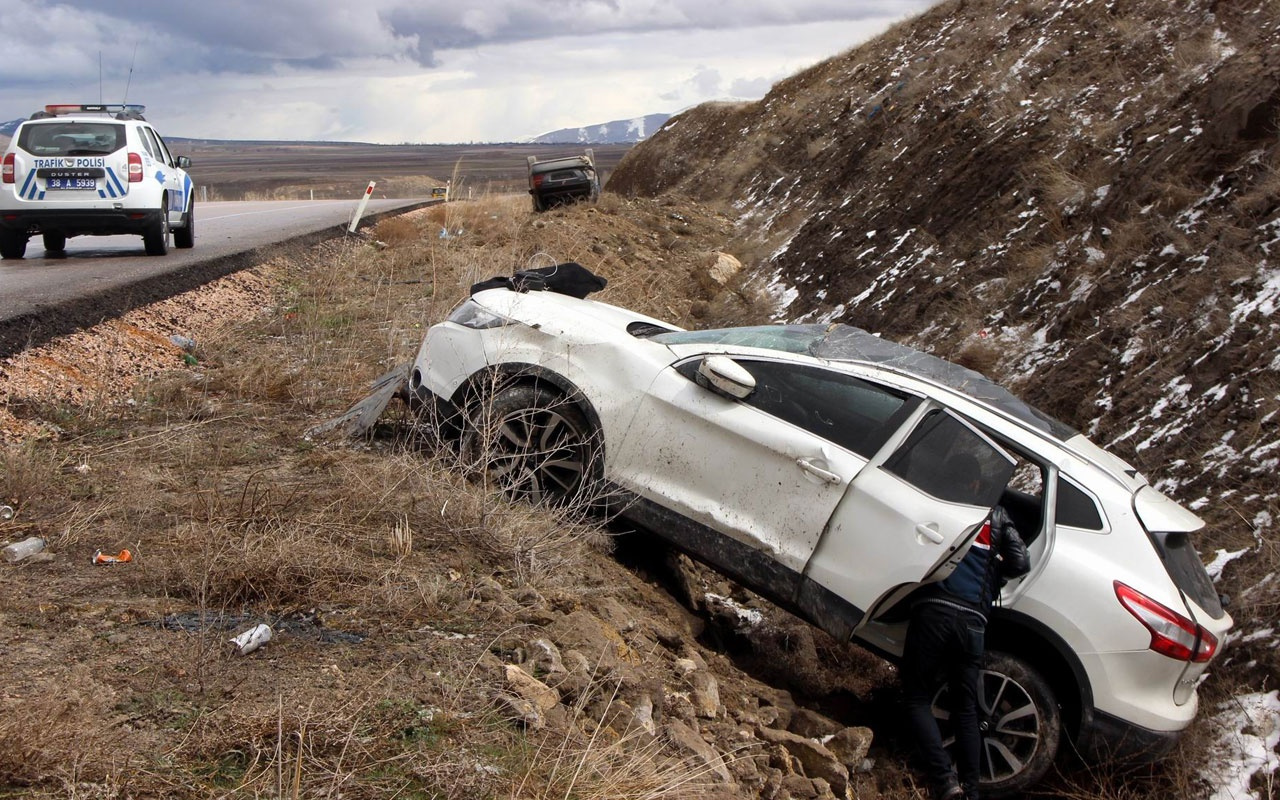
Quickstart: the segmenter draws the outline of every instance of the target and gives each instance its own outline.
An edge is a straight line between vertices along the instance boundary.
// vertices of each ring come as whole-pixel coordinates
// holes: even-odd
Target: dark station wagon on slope
[[[600,184],[592,149],[586,149],[583,156],[573,156],[539,161],[533,156],[528,156],[529,192],[532,198],[533,210],[539,212],[561,205],[582,200],[594,202],[600,195]]]

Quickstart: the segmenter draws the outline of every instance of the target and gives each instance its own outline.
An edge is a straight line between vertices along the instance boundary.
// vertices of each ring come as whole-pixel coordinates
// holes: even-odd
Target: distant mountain
[[[20,123],[24,122],[27,117],[22,117],[2,123],[0,123],[0,135],[12,137]]]
[[[566,128],[543,134],[529,141],[535,144],[590,144],[633,143],[645,140],[660,128],[671,116],[670,114],[651,114],[643,117],[625,120],[616,120],[601,124],[578,128]]]

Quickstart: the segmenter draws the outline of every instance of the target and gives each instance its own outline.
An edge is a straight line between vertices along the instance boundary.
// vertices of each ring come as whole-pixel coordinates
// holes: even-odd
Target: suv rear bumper
[[[49,232],[63,233],[68,236],[89,235],[142,234],[155,227],[161,220],[161,210],[125,209],[51,209],[29,210],[0,210],[0,228],[34,234]]]
[[[1150,763],[1172,751],[1180,735],[1181,731],[1159,731],[1143,728],[1101,711],[1094,710],[1088,716],[1081,728],[1077,743],[1080,752],[1094,761],[1103,762],[1116,760],[1141,763]]]

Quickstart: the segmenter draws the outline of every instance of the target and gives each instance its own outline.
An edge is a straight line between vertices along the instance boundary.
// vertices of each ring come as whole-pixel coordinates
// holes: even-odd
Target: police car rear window
[[[125,147],[126,135],[124,124],[66,121],[24,125],[19,133],[18,146],[23,150],[36,156],[106,155]]]

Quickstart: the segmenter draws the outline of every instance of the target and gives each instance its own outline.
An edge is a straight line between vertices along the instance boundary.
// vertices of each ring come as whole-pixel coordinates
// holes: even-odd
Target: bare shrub
[[[709,767],[698,768],[666,755],[662,741],[646,734],[642,729],[634,728],[618,734],[600,723],[589,736],[581,731],[543,738],[525,760],[525,772],[511,789],[512,796],[534,800],[558,800],[566,796],[587,800],[654,800],[695,797],[709,790],[717,782]]]
[[[19,509],[42,495],[55,480],[60,466],[51,458],[52,454],[31,444],[8,446],[0,450],[0,504],[13,506]]]
[[[373,235],[379,240],[391,246],[401,245],[416,241],[421,237],[417,227],[413,222],[401,215],[387,217],[381,220],[374,226]]]
[[[156,584],[169,594],[187,598],[209,607],[229,609],[252,604],[278,608],[328,602],[350,597],[352,590],[370,583],[377,574],[362,553],[367,550],[349,534],[319,530],[303,525],[271,524],[249,527],[186,525],[171,532],[168,543],[182,552],[183,558],[159,557],[146,571],[156,573]]]

